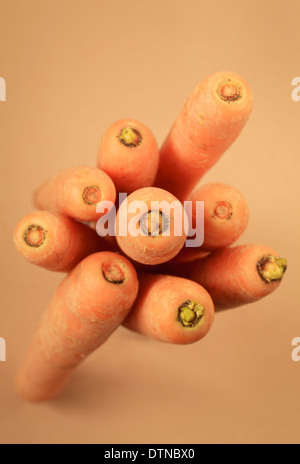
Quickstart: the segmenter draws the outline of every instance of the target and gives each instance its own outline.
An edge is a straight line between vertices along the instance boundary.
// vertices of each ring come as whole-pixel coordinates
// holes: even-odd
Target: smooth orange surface
[[[235,0],[226,3],[176,0],[131,1],[129,6],[123,1],[75,0],[1,0],[0,76],[6,78],[7,102],[0,102],[0,168],[1,249],[0,336],[6,339],[7,361],[0,363],[0,437],[1,443],[212,443],[299,442],[300,364],[291,360],[292,340],[300,336],[299,241],[300,102],[292,101],[292,79],[299,75],[300,5],[298,0],[265,2],[243,2]],[[94,165],[100,136],[113,121],[130,116],[142,121],[150,128],[161,146],[186,98],[204,77],[220,69],[231,69],[243,75],[253,90],[254,106],[250,119],[237,140],[203,179],[203,183],[225,182],[239,189],[249,203],[250,219],[248,227],[239,243],[265,243],[289,260],[289,268],[279,288],[260,302],[217,314],[211,332],[200,342],[185,347],[155,342],[121,328],[75,372],[72,380],[61,397],[49,404],[31,405],[20,399],[14,389],[14,378],[38,322],[62,277],[27,264],[16,252],[12,239],[13,230],[18,221],[32,210],[32,191],[45,179],[72,165]],[[190,398],[200,398],[187,408],[181,403],[187,391]]]

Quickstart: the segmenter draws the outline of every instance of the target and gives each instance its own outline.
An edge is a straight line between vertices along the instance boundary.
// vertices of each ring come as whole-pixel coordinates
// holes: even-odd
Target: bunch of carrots
[[[240,75],[230,72],[217,72],[204,79],[189,96],[160,150],[151,131],[137,120],[125,119],[112,124],[102,137],[97,157],[97,167],[76,166],[62,172],[47,181],[36,190],[34,200],[37,210],[20,221],[14,231],[14,241],[18,252],[30,262],[49,270],[67,273],[41,319],[17,378],[17,389],[24,398],[33,401],[49,400],[59,394],[69,380],[76,366],[103,343],[122,324],[127,328],[160,341],[178,344],[188,344],[203,339],[213,324],[215,310],[231,308],[258,300],[274,291],[279,285],[288,263],[268,246],[258,245],[231,246],[242,234],[248,224],[248,206],[242,194],[229,184],[213,183],[195,188],[202,176],[210,169],[237,138],[249,118],[252,108],[252,95],[250,87]],[[198,202],[204,202],[204,240],[201,247],[185,247],[187,233],[184,227],[180,236],[172,233],[175,214],[164,215],[160,209],[150,209],[153,201],[182,204],[188,199],[192,204],[190,222],[194,222]],[[101,237],[96,232],[98,221],[104,210],[99,213],[99,205],[106,205],[106,214],[112,204],[118,210],[115,231],[111,236]],[[140,234],[120,234],[118,217],[126,207],[126,227],[137,212],[131,208],[135,201],[143,201],[147,208],[139,211],[137,224]],[[127,204],[117,202],[118,193],[128,193]]]

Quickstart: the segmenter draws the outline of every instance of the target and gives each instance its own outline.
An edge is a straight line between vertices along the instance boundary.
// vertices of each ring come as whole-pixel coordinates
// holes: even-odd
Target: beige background
[[[7,362],[0,364],[0,443],[254,443],[299,442],[300,422],[300,364],[291,360],[291,340],[300,335],[299,281],[299,206],[300,104],[291,100],[292,78],[299,75],[300,1],[263,1],[145,0],[141,1],[101,0],[0,0],[0,74],[7,82],[7,103],[0,102],[1,197],[1,291],[0,334],[7,342]],[[72,383],[61,397],[49,404],[31,405],[18,398],[12,385],[15,373],[41,314],[62,276],[34,268],[17,255],[12,242],[12,230],[18,219],[32,210],[31,197],[33,189],[48,176],[73,164],[94,164],[100,136],[114,120],[125,117],[137,118],[151,128],[161,144],[185,99],[201,79],[212,72],[225,69],[239,72],[249,81],[254,93],[255,105],[251,119],[239,139],[204,180],[232,183],[245,194],[251,209],[250,226],[240,242],[257,242],[269,245],[288,258],[289,268],[284,281],[278,291],[261,302],[217,315],[213,330],[203,342],[187,347],[168,346],[150,341],[121,329],[77,371]]]

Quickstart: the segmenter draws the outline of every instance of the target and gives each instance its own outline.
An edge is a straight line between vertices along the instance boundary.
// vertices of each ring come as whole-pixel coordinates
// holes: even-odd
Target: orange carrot
[[[119,325],[127,315],[136,298],[138,290],[138,282],[136,272],[127,259],[115,253],[109,252],[104,252],[91,255],[83,260],[72,272],[67,275],[57,290],[39,325],[17,379],[17,388],[20,394],[25,398],[32,401],[42,401],[50,399],[58,395],[66,384],[77,365],[104,342]]]
[[[14,242],[18,252],[30,262],[49,270],[53,271],[68,272],[85,257],[92,253],[99,251],[109,250],[109,246],[107,242],[88,227],[74,220],[65,216],[44,211],[38,211],[28,215],[21,220],[17,225],[14,232]]]
[[[117,191],[122,192],[131,193],[140,188],[152,186],[157,173],[159,161],[159,152],[157,143],[151,131],[145,126],[136,120],[130,119],[124,119],[114,123],[110,126],[101,140],[98,154],[97,163],[98,167],[107,173],[112,179],[116,187]]]
[[[116,226],[117,240],[118,244],[124,253],[135,261],[145,264],[153,265],[168,261],[176,255],[184,245],[186,235],[184,227],[184,211],[180,202],[171,194],[161,189],[150,187],[148,188],[140,189],[131,194],[122,204],[117,215]]]
[[[99,169],[85,166],[76,166],[61,172],[44,183],[35,193],[34,198],[34,202],[37,208],[54,212],[61,213],[79,220],[86,221],[97,221],[101,215],[96,212],[96,207],[99,202],[104,201],[109,201],[114,203],[116,198],[116,192],[114,184],[108,175]]]
[[[207,256],[209,252],[219,248],[227,247],[236,241],[244,231],[248,223],[249,213],[247,204],[244,198],[239,191],[228,185],[220,183],[213,183],[205,185],[194,191],[189,199],[192,203],[190,223],[197,232],[194,236],[189,236],[188,240],[196,243],[196,235],[202,236],[204,231],[204,242],[200,245],[196,244],[191,247],[185,246],[175,257],[170,264],[190,262]],[[198,215],[196,207],[197,202],[203,202],[203,217]],[[204,229],[199,231],[202,227]]]
[[[130,313],[123,323],[125,327],[160,341],[178,344],[188,344],[193,343],[203,338],[208,332],[212,325],[214,317],[214,308],[212,300],[207,291],[202,287],[194,282],[183,278],[165,275],[161,275],[139,274],[140,288],[139,293],[135,303]]]
[[[193,226],[196,227],[196,201],[204,201],[204,241],[201,247],[201,251],[211,251],[220,248],[227,247],[236,241],[245,230],[248,223],[249,215],[248,207],[244,198],[240,192],[231,186],[223,183],[211,183],[203,186],[193,192],[189,200],[192,201],[192,218]]]
[[[173,266],[181,265],[182,264],[187,263],[201,259],[211,254],[207,251],[202,250],[202,247],[192,248],[190,247],[188,248],[184,246],[181,250],[173,259],[166,263],[166,271],[169,272]]]
[[[287,267],[287,263],[286,259],[278,257],[277,253],[270,248],[260,245],[246,245],[225,249],[215,252],[203,259],[189,264],[188,269],[188,277],[203,286],[210,294],[214,302],[216,309],[226,309],[253,302],[269,294],[279,287],[280,282]]]
[[[197,86],[186,102],[183,109],[174,124],[162,147],[160,154],[160,163],[158,175],[155,185],[169,191],[182,201],[187,200],[195,185],[205,172],[214,165],[221,156],[237,138],[248,119],[252,108],[252,94],[248,84],[242,77],[235,73],[229,72],[218,72],[209,76]]]
[[[196,234],[202,236],[204,230],[204,242],[199,246],[198,244],[191,247],[184,246],[180,252],[167,264],[166,270],[170,273],[170,267],[179,263],[190,262],[204,257],[208,255],[210,251],[228,246],[238,239],[245,229],[247,225],[249,216],[248,207],[244,198],[239,191],[229,185],[220,183],[212,183],[203,186],[193,192],[189,200],[192,202],[191,215],[191,221],[193,228],[198,230],[194,236],[190,236],[188,240],[196,243]],[[203,216],[198,214],[196,207],[197,202],[203,202]]]
[[[116,237],[112,235],[109,235],[109,234],[102,237],[99,233],[99,236],[104,239],[108,246],[110,251],[119,251],[119,249],[117,243]],[[92,221],[94,222],[90,222],[86,223],[86,225],[96,232],[97,230],[97,221]]]

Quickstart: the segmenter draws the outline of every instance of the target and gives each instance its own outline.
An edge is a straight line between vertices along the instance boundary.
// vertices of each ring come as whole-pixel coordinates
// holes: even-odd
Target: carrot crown
[[[108,261],[110,262],[104,262],[102,265],[102,273],[106,281],[107,281],[113,284],[118,285],[122,284],[125,282],[126,276],[124,268],[122,264],[116,262],[112,262]]]
[[[83,194],[83,198],[84,202],[88,205],[93,205],[93,206],[100,202],[101,198],[101,191],[99,187],[95,185],[90,185],[92,186],[87,186],[84,190]]]
[[[119,138],[120,142],[129,147],[136,147],[141,144],[142,140],[142,136],[138,130],[129,126],[126,126],[126,127],[122,129],[119,135]]]
[[[198,326],[200,322],[204,315],[204,307],[201,305],[195,302],[196,301],[186,300],[178,309],[178,319],[182,326],[185,327],[194,327]]]
[[[165,214],[160,210],[150,210],[142,216],[139,222],[139,226],[141,230],[144,235],[149,236],[156,237],[161,235],[168,230],[169,225],[169,221]]]
[[[285,258],[281,258],[269,255],[263,257],[257,264],[258,273],[263,280],[268,284],[272,282],[281,280],[287,268],[287,261]]]
[[[228,79],[223,80],[219,85],[217,89],[217,93],[220,98],[224,101],[228,103],[236,101],[240,99],[241,97],[241,87],[238,81],[233,80],[232,78],[228,78]]]
[[[46,238],[46,232],[42,227],[38,225],[32,224],[26,228],[24,235],[24,240],[28,246],[37,248],[41,246],[44,242]]]

